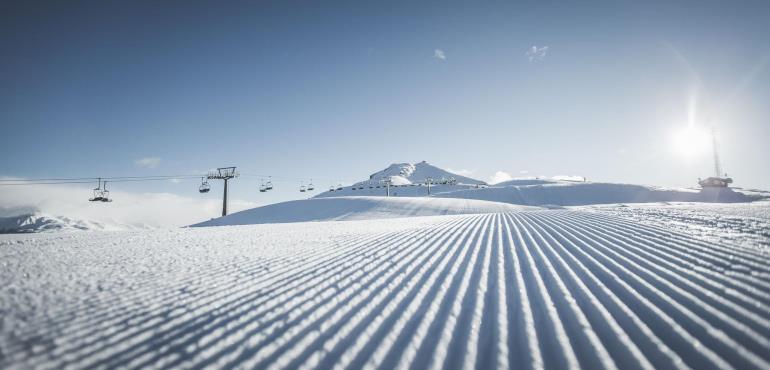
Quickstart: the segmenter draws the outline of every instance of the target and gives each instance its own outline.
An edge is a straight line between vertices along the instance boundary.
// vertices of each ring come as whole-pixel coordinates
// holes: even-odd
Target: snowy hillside
[[[333,220],[351,220],[443,215],[492,213],[532,209],[537,208],[501,203],[462,199],[421,198],[371,197],[337,197],[333,198],[319,198],[278,203],[239,212],[197,224],[192,226],[213,226],[316,221]]]
[[[423,162],[416,164],[394,164],[384,170],[371,175],[371,179],[338,189],[317,194],[316,198],[347,196],[385,196],[387,189],[379,180],[386,177],[391,178],[393,184],[389,189],[391,197],[428,197],[473,199],[514,204],[539,206],[546,205],[571,206],[599,204],[665,202],[748,202],[770,197],[769,193],[755,190],[745,191],[737,188],[729,189],[671,189],[649,186],[626,184],[585,182],[570,178],[529,178],[515,179],[492,185],[487,185],[480,181],[452,174],[434,166]],[[453,176],[458,180],[456,184],[436,184],[436,179],[447,179]],[[429,189],[425,182],[426,177],[433,177],[434,183]]]
[[[758,196],[751,196],[725,188],[713,188],[700,190],[680,189],[667,189],[638,185],[624,184],[581,182],[558,182],[539,185],[525,185],[493,186],[486,188],[436,192],[432,196],[454,198],[475,199],[526,205],[555,205],[566,206],[619,203],[677,202],[748,202],[762,198]]]
[[[508,369],[770,369],[770,256],[764,251],[723,242],[706,242],[688,235],[609,215],[581,211],[553,210],[475,215],[438,216],[379,220],[258,225],[137,232],[15,235],[0,235],[0,369],[173,369],[180,368],[205,369]]]
[[[137,226],[117,223],[113,222],[109,223],[78,219],[60,216],[55,216],[38,213],[31,213],[22,215],[7,217],[0,217],[0,234],[9,233],[57,232],[62,231],[101,231],[130,230],[143,228]]]

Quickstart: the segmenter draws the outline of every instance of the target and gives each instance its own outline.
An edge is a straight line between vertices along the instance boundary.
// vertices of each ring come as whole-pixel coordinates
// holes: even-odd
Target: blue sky
[[[338,180],[360,180],[394,162],[427,161],[486,181],[498,170],[514,175],[583,175],[593,180],[693,187],[697,177],[711,175],[710,153],[704,149],[685,156],[672,142],[673,133],[687,125],[692,97],[697,125],[717,127],[724,167],[738,186],[770,189],[770,121],[770,6],[765,1],[525,2],[299,2],[295,1],[207,2],[174,1],[118,2],[4,2],[0,8],[0,176],[34,177],[75,177],[198,173],[217,166],[238,165],[244,172],[313,179],[321,189]],[[300,197],[297,180],[285,183],[278,192],[262,197],[254,191],[259,179],[243,177],[233,184],[234,197],[262,203]],[[194,182],[119,184],[126,191],[170,192],[197,196]],[[539,53],[532,59],[526,53],[535,45]],[[144,158],[160,158],[141,166],[137,162]]]

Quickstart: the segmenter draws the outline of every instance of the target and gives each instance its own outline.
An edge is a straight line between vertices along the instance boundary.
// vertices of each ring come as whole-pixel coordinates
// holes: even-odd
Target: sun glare
[[[689,125],[686,127],[674,132],[672,140],[673,144],[673,148],[677,153],[686,157],[687,158],[691,158],[706,151],[708,149],[709,141],[709,134],[706,130],[693,125]]]

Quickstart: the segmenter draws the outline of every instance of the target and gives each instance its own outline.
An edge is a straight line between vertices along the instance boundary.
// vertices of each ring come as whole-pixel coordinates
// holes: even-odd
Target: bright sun
[[[707,131],[694,125],[688,125],[688,126],[673,133],[673,145],[676,152],[689,158],[705,152],[708,148],[709,140],[709,135]]]

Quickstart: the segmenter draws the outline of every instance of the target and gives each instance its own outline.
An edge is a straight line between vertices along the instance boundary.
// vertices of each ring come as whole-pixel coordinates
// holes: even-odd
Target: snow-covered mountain
[[[589,182],[577,177],[549,178],[528,178],[516,179],[492,185],[488,185],[481,181],[457,175],[424,162],[414,164],[393,164],[384,170],[371,174],[370,179],[347,186],[318,194],[316,198],[348,196],[385,196],[389,189],[390,196],[401,197],[428,197],[473,199],[513,204],[538,206],[547,205],[565,206],[619,203],[638,203],[667,201],[692,202],[747,202],[767,197],[768,193],[759,193],[755,191],[744,191],[740,189],[674,189],[643,185]],[[387,189],[380,181],[384,178],[390,178],[392,185]],[[425,182],[428,177],[433,178],[433,184],[429,189]],[[442,181],[453,177],[457,182]]]
[[[459,175],[429,164],[425,160],[416,164],[406,163],[394,163],[385,169],[370,175],[369,179],[363,182],[367,184],[372,183],[378,183],[380,179],[390,178],[394,185],[404,185],[421,183],[425,183],[428,178],[432,179],[434,183],[448,182],[451,178],[459,184],[472,185],[485,185],[486,183],[482,181]]]
[[[386,186],[381,181],[385,179],[390,179],[390,196],[396,196],[421,197],[426,196],[430,193],[474,189],[487,186],[485,182],[456,174],[432,165],[423,161],[415,164],[407,163],[395,163],[380,171],[374,173],[367,179],[339,189],[333,189],[318,194],[315,198],[347,196],[381,196],[386,195]],[[429,178],[431,183],[429,191],[427,184]]]
[[[69,231],[109,231],[124,230],[141,229],[146,227],[117,223],[108,223],[89,220],[76,219],[62,216],[57,216],[38,213],[28,213],[28,214],[6,217],[0,217],[0,234],[19,233],[54,232]]]

